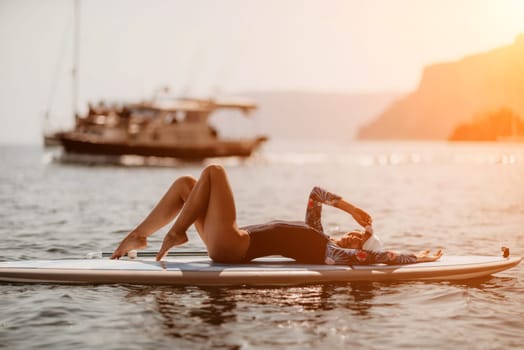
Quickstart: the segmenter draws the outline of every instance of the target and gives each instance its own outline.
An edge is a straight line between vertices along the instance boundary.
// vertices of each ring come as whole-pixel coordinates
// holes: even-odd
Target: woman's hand
[[[443,254],[441,249],[440,251],[440,249],[432,255],[430,250],[425,250],[415,254],[417,261],[415,262],[430,262],[438,260]]]

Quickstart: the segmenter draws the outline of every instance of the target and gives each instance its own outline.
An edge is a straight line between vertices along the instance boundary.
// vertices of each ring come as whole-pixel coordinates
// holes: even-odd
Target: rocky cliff
[[[487,52],[466,57],[461,61],[431,65],[425,69],[417,90],[395,101],[374,119],[359,130],[358,137],[362,139],[447,139],[458,124],[471,120],[472,115],[500,108],[508,108],[520,115],[524,115],[524,34],[518,37],[512,45],[498,48]]]

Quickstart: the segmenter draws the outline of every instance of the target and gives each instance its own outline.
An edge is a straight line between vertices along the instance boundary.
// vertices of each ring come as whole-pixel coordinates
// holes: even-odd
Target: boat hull
[[[255,139],[232,141],[218,141],[202,145],[187,145],[151,144],[127,142],[128,143],[116,142],[96,141],[77,139],[66,135],[62,135],[60,141],[65,151],[69,153],[82,154],[105,155],[119,156],[130,155],[173,158],[185,160],[201,160],[206,158],[219,157],[230,157],[234,156],[243,157],[248,157],[267,139],[263,137]]]

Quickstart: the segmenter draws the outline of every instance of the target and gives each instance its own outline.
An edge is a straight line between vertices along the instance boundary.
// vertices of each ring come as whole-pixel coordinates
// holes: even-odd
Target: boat
[[[89,104],[87,113],[79,116],[78,107],[79,22],[80,16],[80,1],[75,0],[73,10],[74,14],[73,21],[75,25],[73,39],[73,62],[71,81],[72,112],[75,117],[74,127],[70,130],[55,132],[44,132],[44,146],[51,146],[59,142],[65,152],[64,158],[74,158],[79,159],[83,156],[100,156],[114,158],[124,156],[134,156],[172,158],[185,161],[198,161],[213,157],[248,157],[268,139],[265,135],[248,138],[226,139],[220,137],[217,130],[208,123],[209,116],[216,111],[225,109],[241,111],[246,115],[258,108],[255,103],[238,100],[225,100],[213,98],[175,98],[168,96],[169,90],[166,86],[156,91],[152,99],[137,103],[123,103],[112,105],[101,103],[95,106]],[[44,124],[48,130],[49,114],[56,84],[53,84],[45,117]],[[159,92],[165,95],[159,97]]]
[[[229,100],[186,98],[159,101],[154,100],[137,103],[130,103],[119,106],[107,107],[103,104],[96,107],[90,105],[87,114],[81,117],[76,116],[74,130],[58,133],[56,136],[66,153],[112,156],[133,155],[137,156],[174,158],[186,161],[198,161],[213,157],[248,157],[269,138],[262,135],[249,138],[228,139],[220,137],[217,130],[209,124],[208,120],[212,113],[223,109],[236,110],[248,115],[258,107],[252,102]]]
[[[44,133],[43,138],[43,146],[47,148],[48,147],[53,147],[60,146],[60,142],[58,138],[57,139],[58,132],[52,132],[48,133]]]

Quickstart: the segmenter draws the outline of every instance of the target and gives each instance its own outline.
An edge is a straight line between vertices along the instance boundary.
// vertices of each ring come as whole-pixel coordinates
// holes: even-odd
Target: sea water
[[[522,263],[515,268],[486,278],[454,282],[346,283],[270,288],[235,287],[229,288],[111,285],[0,284],[0,348],[13,349],[222,349],[302,349],[306,348],[345,349],[517,349],[524,345],[524,267]],[[239,226],[276,219],[303,220],[309,190],[317,184],[338,194],[372,214],[376,231],[389,249],[405,251],[442,248],[449,255],[499,255],[501,244],[510,246],[513,256],[524,256],[524,144],[404,142],[352,142],[340,144],[313,142],[271,142],[250,160],[210,160],[225,165],[235,194]],[[0,147],[0,260],[80,258],[90,252],[112,251],[121,239],[146,215],[166,189],[178,176],[189,174],[197,177],[206,163],[148,167],[133,164],[124,166],[63,163],[57,150],[43,150],[38,147],[5,147]],[[333,237],[358,226],[351,217],[332,208],[324,208],[323,226]],[[192,227],[186,250],[201,250],[205,248]],[[157,250],[167,229],[163,229],[149,239],[149,250]]]

